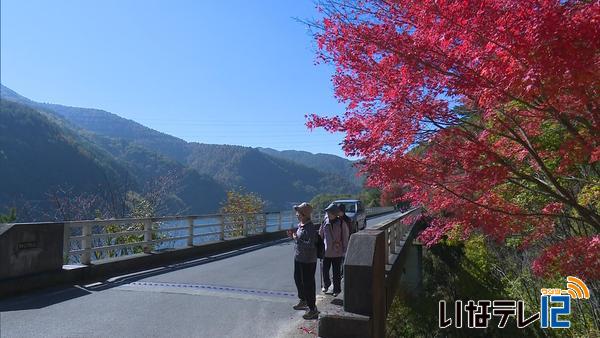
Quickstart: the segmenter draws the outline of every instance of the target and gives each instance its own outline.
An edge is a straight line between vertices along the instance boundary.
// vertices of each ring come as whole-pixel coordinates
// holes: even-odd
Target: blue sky
[[[328,115],[341,113],[344,107],[334,97],[330,79],[333,69],[330,65],[315,65],[315,44],[306,27],[292,18],[310,19],[318,14],[312,0],[246,1],[139,0],[61,1],[1,0],[1,82],[18,93],[37,101],[103,109],[189,141],[302,150],[343,155],[340,145],[342,134],[332,135],[320,130],[309,132],[304,125],[304,115],[313,112]]]

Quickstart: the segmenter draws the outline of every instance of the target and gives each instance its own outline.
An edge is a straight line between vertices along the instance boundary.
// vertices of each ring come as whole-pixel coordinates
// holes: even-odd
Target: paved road
[[[297,301],[292,267],[293,245],[290,241],[277,241],[220,255],[206,257],[139,273],[112,278],[101,283],[46,290],[0,301],[0,337],[272,337],[298,335],[303,327],[302,311],[295,311],[290,307]],[[397,215],[392,214],[368,220],[368,227],[380,223]]]

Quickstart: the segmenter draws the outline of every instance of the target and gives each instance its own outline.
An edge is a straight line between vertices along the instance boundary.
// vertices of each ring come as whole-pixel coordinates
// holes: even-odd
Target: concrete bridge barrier
[[[352,235],[349,243],[344,266],[344,280],[343,303],[326,304],[321,310],[318,326],[318,336],[325,338],[348,337],[385,337],[385,325],[387,314],[395,296],[400,292],[414,293],[419,292],[422,276],[421,245],[414,240],[418,233],[426,224],[420,219],[421,209],[416,208],[406,212],[388,223]]]
[[[62,250],[53,250],[52,255],[47,251],[41,251],[36,264],[19,263],[15,266],[14,261],[7,265],[11,273],[7,278],[0,278],[0,297],[11,296],[36,289],[59,285],[70,285],[86,281],[98,281],[122,274],[137,272],[204,256],[218,254],[241,248],[282,239],[287,236],[286,229],[247,237],[242,237],[188,247],[179,248],[163,252],[144,252],[115,258],[93,261],[88,264],[68,265],[62,265],[63,255]],[[23,267],[15,275],[13,268],[19,264]],[[3,264],[7,255],[2,253],[1,259]],[[60,233],[60,247],[62,247],[62,227]],[[36,267],[44,268],[33,269]]]
[[[286,231],[296,223],[292,211],[253,214],[185,216],[77,221],[56,223],[34,223],[0,224],[0,297],[13,295],[34,289],[61,284],[71,284],[83,281],[92,281],[115,275],[143,270],[203,255],[224,252],[286,237]],[[162,243],[172,243],[168,247]]]
[[[0,297],[17,294],[34,289],[61,284],[71,284],[83,281],[92,281],[115,275],[143,270],[178,261],[209,254],[224,252],[287,237],[287,230],[293,228],[297,222],[294,212],[289,211],[248,214],[226,214],[175,216],[143,218],[92,220],[52,223],[34,223],[0,224]],[[372,208],[369,213],[373,215],[390,211],[385,208]],[[316,222],[320,222],[321,215],[314,215]],[[172,243],[170,247],[163,244]]]
[[[0,224],[0,280],[18,277],[26,275],[44,272],[61,270],[63,263],[62,259],[63,245],[63,223],[40,223],[38,224]]]

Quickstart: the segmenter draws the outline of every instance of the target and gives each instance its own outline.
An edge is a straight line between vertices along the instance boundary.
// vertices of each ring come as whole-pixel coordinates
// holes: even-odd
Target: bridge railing
[[[373,207],[365,208],[365,214],[367,217],[372,216],[374,216],[394,211],[396,209],[392,206],[388,206],[390,207]],[[317,223],[317,224],[322,222],[324,218],[325,215],[324,211],[318,210],[320,211],[317,211],[313,212],[312,218],[313,222]]]
[[[365,208],[366,215],[368,216],[380,214],[393,211],[395,210],[394,206],[390,206],[388,207],[371,207]]]
[[[426,224],[426,220],[422,216],[422,208],[416,207],[396,216],[386,222],[351,235],[345,258],[344,271],[343,310],[333,302],[324,309],[319,317],[318,332],[319,337],[345,337],[349,336],[372,337],[385,337],[385,322],[389,309],[396,294],[400,292],[418,292],[421,281],[421,247],[415,239],[419,232]]]
[[[237,214],[220,214],[117,219],[75,221],[65,222],[64,241],[64,259],[67,264],[75,263],[88,264],[93,260],[125,256],[141,252],[159,251],[180,247],[197,245],[256,235],[268,232],[290,229],[298,222],[293,211],[276,212]],[[379,208],[368,208],[366,212],[368,216],[392,211],[394,207],[383,207]],[[320,223],[325,215],[322,211],[314,211],[313,220]]]
[[[402,246],[408,237],[415,223],[416,218],[420,216],[422,210],[419,206],[418,208],[414,208],[407,211],[397,218],[393,219],[387,223],[381,225],[373,228],[375,230],[380,230],[384,232],[385,240],[385,250],[386,264],[393,264]]]
[[[294,213],[286,212],[253,213],[249,214],[223,214],[184,216],[178,216],[77,221],[65,222],[64,243],[65,263],[74,263],[89,264],[93,260],[129,255],[141,252],[166,250],[178,247],[198,245],[256,235],[263,233],[283,230],[292,228],[296,221]]]

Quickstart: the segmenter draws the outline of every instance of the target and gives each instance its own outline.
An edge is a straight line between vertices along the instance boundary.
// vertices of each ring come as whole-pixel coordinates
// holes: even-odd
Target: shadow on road
[[[80,285],[75,285],[67,287],[57,287],[34,292],[27,294],[0,300],[0,312],[4,312],[24,310],[39,309],[93,293],[106,290],[146,278],[193,267],[229,258],[265,248],[267,247],[288,245],[292,242],[287,238],[278,240],[246,247],[223,253],[204,256],[196,259],[182,261],[152,269],[119,276],[84,286]]]
[[[46,307],[55,304],[73,299],[90,294],[91,292],[80,287],[76,286],[72,286],[68,287],[59,287],[37,291],[32,293],[11,298],[0,301],[0,313],[4,312],[38,309]]]
[[[109,279],[98,284],[90,285],[82,288],[94,292],[101,291],[140,280],[145,278],[152,277],[171,272],[189,268],[201,265],[244,254],[264,248],[279,245],[284,245],[291,243],[288,238],[283,239],[238,249],[224,253],[205,256],[197,259],[184,261],[153,269]]]

